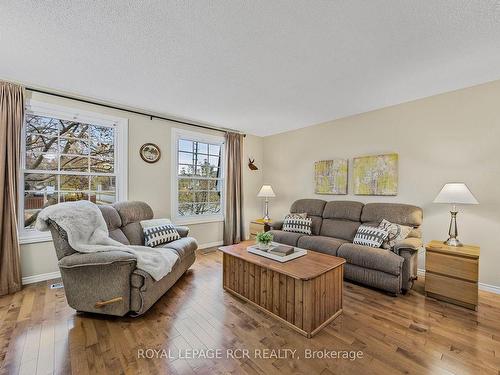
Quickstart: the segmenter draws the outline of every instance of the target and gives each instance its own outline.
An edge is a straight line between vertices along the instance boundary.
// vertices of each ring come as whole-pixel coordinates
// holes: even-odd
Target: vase
[[[257,242],[257,246],[259,250],[261,250],[265,251],[269,250],[269,249],[271,245],[270,243],[263,243]]]

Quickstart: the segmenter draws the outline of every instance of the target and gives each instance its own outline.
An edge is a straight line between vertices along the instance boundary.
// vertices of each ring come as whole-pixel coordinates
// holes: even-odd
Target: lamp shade
[[[465,183],[446,183],[443,187],[433,202],[436,203],[463,204],[478,204],[477,199],[473,195]]]
[[[272,185],[263,185],[259,192],[257,196],[260,197],[274,197],[276,196],[271,186]]]

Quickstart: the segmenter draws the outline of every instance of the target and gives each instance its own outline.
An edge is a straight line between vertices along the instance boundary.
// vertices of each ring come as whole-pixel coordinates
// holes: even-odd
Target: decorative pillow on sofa
[[[312,218],[304,217],[304,214],[288,214],[285,218],[283,223],[282,230],[289,232],[302,233],[307,235],[311,235]]]
[[[393,248],[397,242],[404,240],[409,234],[412,229],[411,227],[389,222],[387,219],[383,219],[379,225],[379,228],[386,230],[388,234],[387,238],[383,241],[382,247],[389,250]]]
[[[153,219],[149,220],[141,221],[141,225],[143,229],[144,237],[144,245],[150,247],[154,247],[174,241],[180,239],[180,236],[175,227],[168,219]]]
[[[354,238],[353,243],[366,246],[377,248],[381,247],[381,246],[388,235],[388,232],[385,230],[377,227],[366,225],[360,225]]]

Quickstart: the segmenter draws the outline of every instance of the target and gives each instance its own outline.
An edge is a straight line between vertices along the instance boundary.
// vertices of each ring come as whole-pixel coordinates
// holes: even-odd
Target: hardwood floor
[[[194,374],[234,373],[253,374],[367,374],[371,373],[390,374],[404,373],[427,374],[500,374],[500,295],[480,291],[478,312],[423,297],[423,284],[420,280],[414,289],[405,296],[391,297],[380,292],[345,282],[344,313],[312,339],[307,339],[257,309],[222,291],[221,253],[199,254],[192,269],[144,316],[137,318],[115,318],[77,313],[67,306],[63,289],[48,289],[50,282],[29,285],[17,294],[0,297],[0,374],[100,373],[105,374]],[[337,351],[360,351],[364,354],[358,359],[304,359],[305,349]],[[221,349],[223,359],[179,358],[177,353],[186,354],[189,349]],[[293,349],[300,358],[257,358],[254,353],[266,354],[262,349]],[[226,358],[226,349],[242,355],[237,349],[249,349],[249,358]],[[157,349],[160,358],[147,359],[153,350]],[[173,358],[161,358],[170,348]]]

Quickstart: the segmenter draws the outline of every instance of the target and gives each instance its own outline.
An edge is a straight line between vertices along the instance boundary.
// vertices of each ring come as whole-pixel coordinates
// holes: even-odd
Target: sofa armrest
[[[107,252],[87,253],[77,253],[66,256],[58,262],[68,304],[77,311],[81,311],[112,315],[122,316],[130,311],[130,301],[131,279],[132,272],[136,269],[136,260],[134,256],[122,251],[111,251]]]
[[[395,252],[398,253],[403,249],[408,250],[418,251],[423,245],[422,239],[420,238],[410,237],[396,243],[394,247]]]
[[[60,268],[70,268],[83,267],[109,265],[116,262],[136,262],[136,258],[132,254],[122,251],[104,251],[106,252],[84,253],[76,253],[65,257],[61,259],[58,263]]]
[[[423,245],[422,239],[414,237],[409,237],[395,244],[394,248],[394,252],[401,256],[404,260],[402,272],[402,287],[403,291],[411,289],[413,285],[413,281],[417,278],[418,265],[418,251]]]
[[[176,224],[175,228],[179,234],[181,238],[187,237],[189,233],[189,227],[185,226],[177,226]]]
[[[283,221],[273,221],[268,224],[271,231],[272,230],[281,230],[283,225]]]

